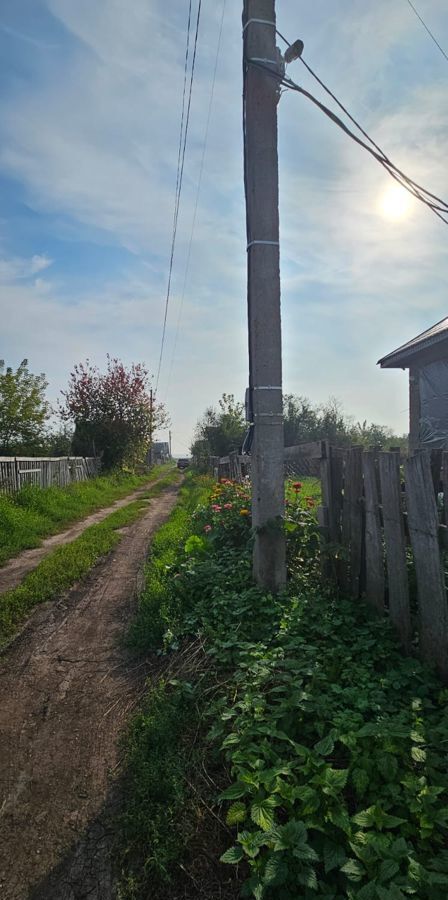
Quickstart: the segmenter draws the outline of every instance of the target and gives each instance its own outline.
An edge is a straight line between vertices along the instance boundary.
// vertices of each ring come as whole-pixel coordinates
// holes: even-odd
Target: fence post
[[[365,553],[366,575],[366,600],[380,612],[384,613],[385,582],[384,573],[383,545],[379,507],[379,500],[376,473],[375,459],[376,455],[375,451],[365,451],[362,457],[365,503]]]
[[[333,499],[331,463],[331,448],[328,440],[321,442],[320,476],[321,480],[322,500],[322,505],[318,510],[318,522],[320,527],[321,537],[321,557],[322,561],[321,568],[322,574],[324,578],[331,578],[336,581],[336,573],[328,553],[328,545],[333,539],[332,533],[333,515]]]
[[[400,456],[396,453],[380,452],[379,460],[384,533],[386,552],[389,608],[391,620],[406,651],[410,652],[412,635],[409,599],[409,591],[406,558],[406,548],[402,507],[400,476]]]
[[[443,451],[442,456],[442,472],[443,494],[443,511],[444,515],[443,518],[444,524],[448,526],[448,451]]]
[[[447,603],[438,533],[439,520],[433,488],[433,481],[429,453],[424,451],[407,460],[405,464],[409,530],[412,545],[417,582],[420,628],[420,643],[422,658],[429,663],[435,663],[439,673],[446,681],[448,677],[448,626]]]
[[[345,470],[344,487],[342,534],[344,544],[348,551],[349,567],[345,566],[344,588],[352,594],[355,598],[359,597],[360,591],[362,555],[362,526],[363,522],[362,501],[362,446],[353,446],[348,451]]]

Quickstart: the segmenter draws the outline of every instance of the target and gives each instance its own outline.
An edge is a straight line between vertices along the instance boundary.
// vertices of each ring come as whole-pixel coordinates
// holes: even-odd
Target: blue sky
[[[47,372],[50,398],[55,401],[74,363],[88,357],[102,367],[107,353],[157,369],[169,259],[183,74],[187,3],[142,0],[3,0],[0,12],[0,250],[1,355],[13,366],[27,356],[32,370]],[[284,389],[320,401],[335,395],[357,420],[369,419],[405,432],[407,425],[407,380],[404,372],[378,370],[376,360],[447,314],[447,227],[414,201],[406,217],[394,221],[381,212],[381,199],[390,182],[385,172],[300,96],[286,92],[279,105],[279,141]],[[197,417],[226,390],[243,399],[247,377],[245,220],[242,180],[241,93],[241,3],[227,0],[198,211],[178,337],[173,355],[221,15],[221,0],[204,0],[165,351],[158,394],[171,411],[174,451],[185,452]],[[433,192],[447,198],[448,65],[404,0],[277,0],[278,27],[291,41],[300,36],[305,42],[305,58],[399,166]],[[418,8],[443,46],[448,47],[447,0],[419,0]],[[289,67],[290,75],[322,99],[326,98],[298,61]]]

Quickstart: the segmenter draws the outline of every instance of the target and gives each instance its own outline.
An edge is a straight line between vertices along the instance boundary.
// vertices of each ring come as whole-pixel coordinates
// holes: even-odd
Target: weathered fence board
[[[365,556],[366,578],[365,592],[367,601],[380,612],[384,612],[385,587],[383,542],[380,516],[375,457],[374,451],[366,451],[362,457],[362,464],[364,483],[365,511]]]
[[[409,597],[409,590],[406,559],[406,548],[403,517],[400,478],[400,456],[395,453],[381,452],[379,456],[382,508],[387,567],[388,596],[390,618],[406,651],[410,650],[412,636]]]
[[[342,542],[348,553],[348,568],[345,573],[344,582],[345,589],[356,599],[360,593],[363,531],[362,524],[363,520],[362,505],[363,482],[362,477],[362,447],[353,446],[348,451],[346,460],[344,480],[344,490],[342,516]]]
[[[417,579],[420,627],[420,645],[422,657],[429,663],[435,663],[440,674],[446,678],[448,674],[448,622],[446,593],[438,541],[439,523],[437,508],[433,490],[433,477],[428,453],[419,453],[405,461],[406,494],[408,513],[408,522]]]
[[[98,475],[101,467],[100,459],[94,458],[68,457],[47,458],[26,457],[0,457],[0,493],[13,494],[26,485],[36,485],[42,488],[54,486],[64,487],[75,481],[82,481]]]

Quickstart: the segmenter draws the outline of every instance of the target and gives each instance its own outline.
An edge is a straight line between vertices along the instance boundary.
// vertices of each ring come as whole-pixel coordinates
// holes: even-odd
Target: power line
[[[430,37],[436,45],[446,60],[448,61],[448,56],[447,54],[438,41],[433,33],[427,25],[422,17],[414,5],[411,0],[407,0],[408,4],[411,8],[427,32]]]
[[[191,228],[183,286],[178,316],[174,343],[171,360],[166,389],[166,395],[169,389],[176,350],[181,319],[190,265],[192,246],[194,234],[204,166],[211,114],[213,102],[219,55],[220,51],[226,5],[227,0],[223,0],[217,46],[207,115],[202,152],[197,186],[194,210]]]
[[[190,76],[188,102],[184,128],[183,126],[184,112],[185,108],[183,103],[178,160],[174,216],[168,279],[161,344],[156,380],[155,393],[157,392],[162,362],[165,340],[168,309],[170,297],[172,276],[179,210],[182,187],[186,147],[190,114],[197,46],[202,0],[199,0],[197,15],[193,54]],[[191,16],[191,0],[190,0],[188,21],[187,42],[184,77],[184,90],[183,101],[185,100],[185,84],[187,67]]]
[[[281,73],[258,61],[247,60],[250,64],[262,69],[275,79],[286,88],[298,92],[307,98],[353,140],[362,147],[379,162],[388,173],[394,179],[417,199],[424,203],[443,221],[448,225],[448,219],[443,217],[448,214],[448,204],[410,178],[391,161],[383,151],[345,108],[330,90],[301,58],[302,62],[313,76],[350,119],[358,130],[365,136],[371,146],[356,135],[350,129],[335,113],[322,103],[312,94]],[[280,35],[287,43],[286,39]]]

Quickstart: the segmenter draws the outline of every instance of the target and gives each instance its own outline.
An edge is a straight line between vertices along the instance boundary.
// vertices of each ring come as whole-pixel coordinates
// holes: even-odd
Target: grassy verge
[[[17,588],[0,595],[0,647],[4,645],[14,634],[21,623],[33,607],[39,603],[52,599],[86,575],[95,563],[112,549],[121,540],[118,530],[130,524],[147,508],[147,504],[140,499],[116,511],[99,523],[86,529],[80,537],[49,554],[24,580]],[[177,472],[173,471],[147,492],[147,496],[155,497],[166,487],[177,479]]]
[[[139,898],[147,885],[151,884],[152,898],[164,897],[165,886],[171,879],[173,869],[194,829],[195,815],[190,814],[193,801],[188,781],[192,771],[199,769],[203,746],[197,739],[201,726],[202,714],[197,685],[190,680],[179,654],[173,653],[165,657],[154,689],[149,692],[140,713],[135,719],[126,740],[126,771],[123,788],[126,799],[117,827],[117,867],[121,875],[120,898]],[[181,611],[172,605],[172,598],[166,588],[183,547],[191,532],[191,519],[195,509],[210,494],[211,482],[206,478],[194,478],[189,472],[181,489],[178,502],[169,519],[159,530],[154,538],[148,563],[146,588],[140,597],[138,614],[130,632],[130,641],[136,652],[160,648],[165,640],[170,640],[171,628]]]
[[[167,470],[167,466],[157,466],[148,475],[138,476],[132,474],[118,473],[103,476],[83,482],[74,483],[65,488],[54,487],[43,489],[33,486],[27,486],[11,497],[0,495],[0,566],[23,550],[39,546],[43,538],[62,530],[66,526],[85,517],[95,511],[108,506],[145,484],[157,478]]]
[[[223,791],[209,786],[205,804],[231,833],[222,859],[228,871],[237,871],[244,884],[241,895],[270,900],[406,900],[445,900],[448,892],[448,776],[445,768],[448,739],[447,689],[415,659],[403,657],[387,621],[376,619],[362,603],[338,599],[321,589],[309,561],[297,571],[284,593],[274,598],[255,587],[251,582],[250,529],[241,495],[229,486],[215,490],[212,503],[190,517],[189,538],[183,529],[173,558],[171,547],[155,581],[151,571],[145,603],[150,613],[139,618],[138,647],[172,649],[195,636],[206,649],[207,666],[196,675],[179,673],[163,695],[153,694],[154,704],[132,733],[130,790],[125,813],[126,828],[121,833],[122,897],[170,896],[170,885],[181,868],[188,873],[196,848],[189,838],[197,812],[188,783],[195,783],[198,755],[202,766],[218,757],[227,783]],[[167,714],[172,741],[165,779],[177,770],[171,802],[157,796],[157,782],[145,780],[149,757],[145,750],[162,725]],[[180,690],[194,697],[193,729],[175,711]],[[305,541],[315,539],[301,525],[306,508],[297,519]],[[208,830],[212,819],[205,818],[202,830]],[[296,530],[293,547],[300,553]],[[213,852],[217,858],[222,853],[218,843]],[[170,813],[162,816],[164,802]]]

